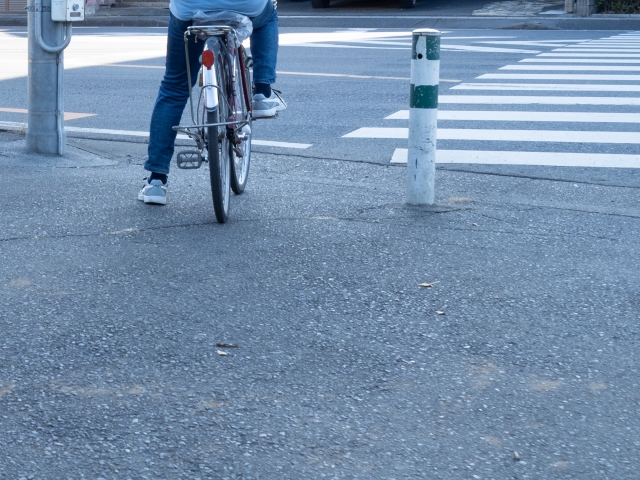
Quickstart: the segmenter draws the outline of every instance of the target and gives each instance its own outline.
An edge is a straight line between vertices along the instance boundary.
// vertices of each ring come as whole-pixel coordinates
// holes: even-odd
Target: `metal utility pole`
[[[66,137],[63,126],[64,104],[64,78],[63,51],[70,43],[72,32],[70,21],[84,20],[84,0],[28,0],[27,8],[28,14],[28,123],[26,135],[27,150],[31,152],[54,155],[64,155],[66,148]]]

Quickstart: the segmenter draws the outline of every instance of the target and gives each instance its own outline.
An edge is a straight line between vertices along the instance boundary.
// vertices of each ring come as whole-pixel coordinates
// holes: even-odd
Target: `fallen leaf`
[[[439,315],[445,315],[447,314],[443,311],[436,311],[436,314]]]
[[[225,348],[238,348],[238,345],[236,344],[220,343],[216,343],[216,347]]]
[[[472,226],[478,226],[478,224],[476,223],[472,223]]]
[[[221,356],[227,356],[227,353],[223,351],[219,350],[217,350],[217,354]]]
[[[428,283],[421,283],[417,285],[420,287],[427,288],[431,288],[436,284],[440,282],[438,281],[434,282]]]
[[[518,452],[516,451],[514,451],[514,460],[516,461],[520,461],[520,457]]]

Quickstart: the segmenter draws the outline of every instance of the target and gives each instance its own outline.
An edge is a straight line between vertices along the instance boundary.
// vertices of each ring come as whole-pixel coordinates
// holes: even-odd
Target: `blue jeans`
[[[189,97],[187,69],[183,34],[193,21],[181,21],[171,14],[169,24],[165,75],[161,83],[151,119],[148,159],[143,167],[148,171],[168,175],[177,133],[172,127],[179,125],[183,112]],[[278,17],[271,0],[268,0],[265,9],[256,17],[252,18],[253,32],[250,41],[253,60],[253,83],[275,84],[278,46]],[[200,66],[199,59],[204,47],[204,41],[194,42],[194,37],[190,36],[188,44],[192,86],[195,84]]]

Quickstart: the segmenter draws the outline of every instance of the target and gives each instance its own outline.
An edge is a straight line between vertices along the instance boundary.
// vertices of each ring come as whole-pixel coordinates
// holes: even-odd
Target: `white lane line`
[[[377,40],[354,40],[349,42],[351,43],[362,44],[381,45],[402,46],[406,46],[407,48],[411,48],[411,42],[408,42],[406,37],[394,41],[392,40],[387,41]]]
[[[640,144],[640,133],[634,132],[586,131],[529,130],[466,129],[438,129],[437,140],[500,141],[562,143],[630,144]],[[397,128],[363,127],[344,135],[343,138],[397,139],[408,139],[408,128]]]
[[[529,58],[518,61],[521,63],[612,63],[631,64],[635,64],[640,63],[640,59],[619,59],[597,58],[598,59],[590,58]]]
[[[579,52],[573,53],[543,53],[536,56],[539,57],[569,57],[576,58],[574,57],[597,58],[601,57],[608,58],[640,58],[640,54],[609,54],[605,53],[599,54],[587,54]]]
[[[361,79],[374,79],[395,80],[399,80],[408,81],[411,79],[408,77],[396,77],[374,76],[356,75],[348,74],[326,73],[302,72],[281,71],[277,71],[276,73],[282,75],[314,76],[327,77],[339,77]]]
[[[438,150],[436,154],[436,162],[440,164],[477,164],[500,165],[522,165],[545,166],[574,167],[627,168],[640,168],[640,155],[608,154],[569,153],[549,152],[494,151],[453,150]],[[408,149],[395,149],[390,163],[407,163]]]
[[[640,41],[633,39],[604,39],[600,40],[580,42],[573,46],[596,45],[605,45],[640,46]]]
[[[607,47],[597,48],[592,47],[580,49],[573,46],[565,48],[553,50],[553,52],[559,52],[566,53],[570,52],[581,53],[591,53],[595,54],[610,53],[627,54],[636,53],[640,53],[640,49],[635,48],[631,49],[605,48]]]
[[[391,159],[391,163],[396,163],[400,164],[409,162],[408,161],[408,149],[400,148],[396,148],[393,154]],[[436,161],[437,163],[437,158],[439,154],[439,150],[436,153]]]
[[[512,45],[529,46],[559,47],[565,44],[576,43],[588,42],[588,40],[541,40],[539,41],[481,41],[475,43],[490,44]]]
[[[532,104],[547,105],[609,105],[632,106],[640,106],[640,97],[590,97],[556,96],[536,96],[480,95],[439,95],[439,104],[478,104],[497,105],[501,104],[506,105],[528,105]],[[503,88],[495,88],[495,90],[503,90]]]
[[[251,142],[252,145],[256,145],[276,147],[282,148],[303,149],[309,148],[313,145],[311,144],[294,143],[286,142],[270,141],[264,140],[252,139]]]
[[[491,47],[474,46],[464,45],[441,44],[441,49],[463,51],[468,52],[491,53],[518,53],[535,54],[541,52],[538,50],[514,49]]]
[[[464,83],[451,87],[451,89],[464,90],[484,90],[513,91],[565,91],[574,92],[583,91],[606,92],[640,92],[640,85],[620,85],[586,84],[530,84],[526,83],[522,84],[514,83]]]
[[[640,123],[640,114],[632,113],[560,112],[514,111],[471,111],[449,110],[438,110],[438,120],[467,121],[491,121],[524,122],[559,122],[614,123]],[[386,120],[409,120],[409,110],[401,110],[389,116],[385,117]]]
[[[379,76],[358,75],[350,74],[327,73],[305,72],[277,71],[276,74],[288,75],[309,76],[332,77],[338,77],[360,79],[368,79],[391,80],[397,80],[408,81],[411,79],[408,77],[401,77]],[[451,83],[460,83],[462,80],[448,79],[440,79],[440,82]]]
[[[149,65],[127,64],[117,64],[113,63],[111,64],[105,64],[101,66],[106,67],[111,67],[132,68],[157,69],[162,69],[163,71],[166,67],[165,66]]]
[[[447,40],[456,40],[477,39],[486,39],[507,38],[517,38],[514,36],[464,36],[454,37],[446,35],[443,34],[442,39]]]
[[[84,113],[64,112],[64,121],[79,119],[98,115],[96,114],[88,113]],[[8,108],[0,108],[0,112],[13,113],[28,114],[28,109]]]
[[[575,49],[586,50],[595,49],[593,50],[608,49],[612,49],[624,51],[636,49],[640,49],[640,45],[622,45],[618,44],[614,45],[598,44],[579,44],[577,45],[573,45],[566,47],[561,47],[559,50]]]
[[[65,126],[65,131],[70,132],[100,134],[104,135],[123,136],[149,137],[149,132],[141,131],[116,130],[110,129],[85,128],[77,127],[71,127]],[[283,148],[304,149],[311,147],[313,144],[308,144],[284,142],[252,139],[252,145],[257,145]],[[11,122],[6,122],[0,121],[0,130],[11,131],[17,131],[21,132],[27,129],[27,123]],[[183,134],[178,134],[177,139],[188,139],[189,137]]]
[[[411,47],[392,47],[370,46],[348,45],[337,44],[323,43],[299,43],[293,44],[280,45],[280,48],[285,47],[301,47],[324,48],[334,48],[357,49],[364,49],[387,50],[410,50]]]
[[[564,46],[567,48],[583,48],[587,47],[596,48],[618,48],[623,49],[636,48],[636,49],[640,48],[640,42],[635,42],[631,43],[625,42],[603,42],[601,43],[588,44],[568,45]]]
[[[609,71],[613,72],[624,71],[630,71],[635,72],[640,71],[640,66],[629,66],[607,65],[604,66],[600,65],[596,66],[588,65],[509,65],[499,68],[499,70],[527,70],[550,71]]]
[[[526,50],[511,48],[484,47],[469,45],[456,45],[444,43],[439,46],[444,50],[456,50],[466,52],[499,53],[540,53],[540,50]],[[332,43],[326,43],[298,43],[283,45],[280,46],[291,47],[306,47],[329,48],[360,48],[378,50],[408,50],[412,47],[392,47],[356,45],[352,45]],[[353,39],[352,43],[362,43]],[[396,43],[391,43],[391,45],[401,45]]]
[[[331,77],[339,77],[359,79],[369,79],[392,80],[398,80],[407,81],[411,79],[408,77],[372,76],[347,74],[325,73],[304,72],[277,71],[276,74],[287,75],[312,76]],[[166,67],[128,64],[106,64],[105,66],[111,67],[138,68],[163,69]],[[440,79],[440,82],[459,83],[459,80]]]
[[[586,80],[609,81],[640,81],[640,75],[615,75],[593,74],[485,74],[475,78],[480,79],[489,79],[512,80]]]

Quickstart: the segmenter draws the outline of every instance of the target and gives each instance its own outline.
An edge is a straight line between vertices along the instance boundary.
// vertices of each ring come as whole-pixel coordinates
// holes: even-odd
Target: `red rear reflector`
[[[212,51],[210,50],[204,50],[202,54],[202,65],[208,69],[209,69],[213,66],[214,62],[214,55]]]

